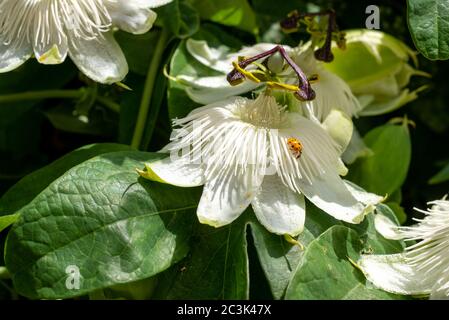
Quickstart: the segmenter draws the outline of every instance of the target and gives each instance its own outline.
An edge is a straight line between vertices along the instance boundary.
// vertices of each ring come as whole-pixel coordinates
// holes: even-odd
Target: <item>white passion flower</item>
[[[139,172],[143,177],[153,180],[183,187],[204,186],[203,192],[197,211],[200,222],[218,227],[231,223],[251,204],[258,219],[269,231],[278,234],[298,235],[303,229],[305,216],[305,197],[321,209],[338,219],[352,223],[360,223],[366,215],[381,198],[363,191],[356,186],[343,181],[338,174],[340,150],[338,146],[320,125],[295,113],[289,113],[276,102],[275,98],[262,93],[255,100],[238,97],[234,97],[195,109],[185,118],[175,120],[174,123],[178,128],[173,131],[171,142],[160,151],[170,153],[170,157],[146,165],[146,171]]]
[[[376,227],[384,236],[393,239],[404,239],[408,241],[418,241],[417,243],[407,247],[403,253],[387,255],[363,255],[358,263],[368,280],[381,289],[394,293],[409,295],[428,295],[434,299],[449,299],[449,200],[438,200],[428,203],[433,206],[427,211],[418,210],[426,215],[418,224],[408,227],[393,227],[382,221]]]
[[[112,32],[114,27],[136,34],[146,33],[151,27],[156,18],[156,13],[150,9],[169,3],[173,0],[0,0],[0,72],[8,72],[18,67],[33,55],[41,64],[58,64],[63,62],[68,55],[82,72],[95,81],[102,83],[113,83],[122,80],[128,72],[128,66],[123,53],[114,38]]]

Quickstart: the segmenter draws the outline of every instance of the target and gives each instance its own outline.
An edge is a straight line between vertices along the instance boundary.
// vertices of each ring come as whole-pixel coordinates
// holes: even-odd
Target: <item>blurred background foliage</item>
[[[135,36],[119,31],[116,36],[128,59],[131,71],[124,82],[132,91],[119,86],[104,86],[93,83],[81,75],[69,60],[59,66],[43,66],[32,60],[13,72],[0,75],[0,195],[26,175],[48,164],[75,149],[88,144],[102,142],[115,142],[130,144],[136,120],[145,77],[161,29],[156,28],[145,35]],[[141,146],[142,150],[156,151],[167,143],[171,130],[166,87],[168,82],[162,71],[181,39],[196,32],[195,24],[200,23],[208,29],[221,34],[220,38],[229,45],[236,39],[245,44],[253,44],[257,42],[275,42],[296,46],[299,41],[309,39],[306,33],[282,34],[278,22],[294,9],[309,11],[331,8],[335,9],[340,29],[363,28],[365,24],[367,6],[374,4],[380,8],[380,30],[399,38],[412,48],[415,48],[407,26],[405,1],[308,1],[299,0],[277,1],[274,5],[272,0],[240,0],[238,6],[231,0],[212,1],[204,0],[178,0],[174,5],[177,10],[160,8],[159,28],[163,22],[179,37],[171,41],[165,50],[152,101],[152,107]],[[449,161],[449,94],[447,78],[449,71],[449,61],[430,61],[419,54],[419,68],[431,74],[431,79],[413,78],[410,87],[417,88],[424,84],[430,85],[417,100],[394,112],[384,115],[355,119],[355,123],[362,135],[394,118],[406,116],[417,125],[410,127],[412,150],[411,163],[401,194],[393,195],[408,214],[406,224],[410,223],[415,214],[412,207],[425,208],[428,201],[440,198],[449,191],[449,174],[442,174],[431,180]],[[74,99],[45,99],[37,101],[6,102],[1,100],[4,95],[40,90],[53,90],[66,89],[74,90]],[[251,297],[256,298],[271,298],[266,281],[258,281],[256,286],[251,286]],[[262,272],[254,250],[249,250],[252,276],[258,277]],[[9,297],[6,281],[0,288],[0,299]],[[181,15],[190,22],[185,25],[170,17],[174,14]],[[120,112],[106,103],[105,99],[120,105]],[[0,266],[4,265],[3,252],[0,252]],[[0,249],[5,241],[3,232],[0,238]],[[185,110],[190,109],[196,105],[191,101]],[[239,48],[238,42],[234,42],[234,47]],[[402,161],[399,155],[395,161]],[[250,241],[249,246],[255,245]]]

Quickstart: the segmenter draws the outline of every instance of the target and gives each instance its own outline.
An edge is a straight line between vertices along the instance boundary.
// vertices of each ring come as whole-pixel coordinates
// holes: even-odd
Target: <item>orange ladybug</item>
[[[301,157],[302,153],[303,147],[301,143],[298,139],[294,138],[290,138],[287,140],[287,144],[289,148],[292,152],[296,159],[298,159]]]

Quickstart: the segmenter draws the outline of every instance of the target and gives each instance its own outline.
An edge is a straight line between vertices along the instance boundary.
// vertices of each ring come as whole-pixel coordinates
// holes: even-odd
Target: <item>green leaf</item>
[[[231,224],[217,229],[204,225],[200,225],[192,240],[192,248],[187,258],[163,274],[159,276],[159,287],[155,290],[157,299],[248,299],[249,291],[249,281],[246,233],[247,225],[247,218],[244,213],[240,218]]]
[[[52,183],[29,204],[20,211],[21,217],[12,228],[7,239],[5,259],[6,265],[11,274],[17,292],[29,298],[43,298],[48,299],[73,297],[114,285],[145,279],[161,272],[184,257],[187,253],[193,224],[197,221],[195,210],[199,197],[199,188],[178,188],[145,180],[139,177],[134,169],[142,167],[144,162],[160,159],[163,155],[159,154],[138,152],[114,152],[95,157],[73,168]],[[79,290],[67,288],[68,268],[74,266],[80,270],[80,285]]]
[[[402,202],[402,193],[401,189],[397,189],[397,190],[390,195],[389,194],[388,201],[389,202],[395,202],[399,204]]]
[[[156,286],[157,282],[157,276],[129,283],[117,285],[108,288],[103,290],[106,299],[116,299],[139,300],[146,300],[150,299]]]
[[[3,195],[0,199],[0,216],[2,215],[15,213],[31,201],[53,181],[63,174],[69,169],[82,162],[98,155],[110,152],[119,151],[131,150],[132,148],[128,146],[119,144],[105,143],[85,146],[74,151],[46,166],[28,175],[22,179]]]
[[[363,275],[350,261],[350,259],[356,262],[363,248],[363,243],[355,231],[343,226],[333,226],[310,244],[305,252],[302,264],[298,268],[286,292],[286,299],[360,299],[364,300],[371,299],[401,299],[402,297],[387,293],[377,289],[367,286],[366,281]]]
[[[155,31],[151,31],[141,35],[135,35],[125,32],[121,31],[115,32],[115,37],[117,41],[120,45],[124,52],[129,66],[130,71],[131,71],[142,76],[146,76],[147,72],[150,62],[152,56],[154,52],[155,46],[159,38],[160,32]]]
[[[352,181],[368,191],[381,195],[390,195],[401,187],[406,178],[411,158],[411,144],[408,127],[404,124],[400,125],[387,124],[376,128],[367,133],[364,139],[366,146],[372,150],[373,155],[367,157],[359,158],[350,168],[348,176],[348,180]]]
[[[446,0],[408,0],[408,11],[408,24],[414,42],[419,51],[427,58],[431,60],[445,60],[449,58],[449,6]]]
[[[257,221],[252,213],[252,219],[250,223],[255,245],[261,266],[270,286],[274,299],[281,299],[284,295],[287,287],[298,265],[301,263],[304,252],[299,246],[290,244],[282,237],[269,232]],[[330,227],[341,222],[322,211],[308,201],[306,201],[306,212],[307,212],[304,230],[297,239],[303,246],[307,247],[313,240]]]
[[[250,224],[255,246],[260,263],[270,286],[274,299],[280,299],[284,296],[285,290],[292,277],[294,272],[302,257],[303,253],[299,246],[290,244],[281,236],[276,235],[269,232],[258,221],[254,220]],[[301,244],[306,245],[315,238],[305,229],[298,239]]]
[[[67,105],[59,105],[49,108],[43,112],[53,126],[55,128],[62,131],[99,136],[105,136],[112,137],[115,135],[116,129],[115,122],[112,121],[111,116],[106,113],[103,107],[93,106],[91,110],[89,110],[89,121],[83,121],[78,115],[74,114],[73,106]]]
[[[256,21],[256,17],[252,9],[247,0],[223,0],[219,1],[215,0],[189,0],[193,7],[197,8],[201,17],[201,18],[225,25],[235,27],[252,33],[257,34],[258,30]]]
[[[407,214],[405,213],[404,208],[399,205],[398,203],[394,202],[387,202],[386,204],[392,211],[396,217],[400,225],[404,224],[407,220]]]
[[[192,240],[192,249],[188,257],[159,276],[159,284],[153,297],[157,299],[248,299],[248,293],[246,239],[246,225],[250,225],[258,257],[274,298],[279,300],[284,296],[285,290],[302,258],[303,252],[300,248],[289,243],[282,237],[268,232],[257,220],[252,210],[248,209],[244,215],[231,225],[217,229],[213,229],[207,226],[201,225]],[[321,233],[338,221],[308,203],[306,224],[304,232],[297,238],[305,247]],[[233,261],[225,267],[223,261]],[[201,280],[207,278],[207,282]]]
[[[437,184],[448,181],[449,179],[449,162],[444,168],[435,175],[429,180],[429,184]]]
[[[330,227],[341,222],[330,216],[306,200],[306,218],[304,230],[296,239],[304,248],[286,242],[284,238],[268,232],[266,229],[258,224],[251,224],[254,239],[260,263],[265,274],[275,299],[280,299],[284,298],[286,289],[294,275],[297,268],[303,261],[304,254],[304,250],[313,240]]]
[[[308,202],[307,203],[307,213],[305,229],[312,234],[317,239],[322,233],[333,226],[338,225],[345,226],[352,229],[357,232],[359,237],[364,241],[364,251],[369,252],[374,252],[378,254],[391,254],[400,252],[404,249],[404,245],[403,241],[389,240],[380,235],[376,230],[374,221],[375,219],[375,214],[368,214],[362,223],[358,224],[353,224],[347,223],[337,220],[315,206]],[[398,224],[398,221],[393,211],[387,206],[383,204],[377,204],[376,210]]]
[[[191,36],[198,31],[200,24],[200,18],[199,14],[196,9],[184,0],[173,0],[172,2],[156,10],[161,13],[158,15],[163,19],[164,23],[177,38],[183,39]]]
[[[19,217],[19,215],[18,214],[14,214],[12,215],[0,216],[0,232],[2,231],[15,222]]]

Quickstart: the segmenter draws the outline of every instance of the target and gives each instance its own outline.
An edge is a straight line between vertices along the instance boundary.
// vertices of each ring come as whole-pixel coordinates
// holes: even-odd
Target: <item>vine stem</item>
[[[141,144],[149,111],[153,92],[155,85],[155,81],[160,65],[165,47],[170,38],[170,33],[167,28],[163,28],[161,33],[153,56],[149,67],[148,71],[141,101],[136,125],[134,131],[131,146],[139,150]]]
[[[98,96],[97,95],[96,100],[104,106],[117,113],[120,113],[120,108],[121,108],[120,104],[116,103],[113,101],[105,97],[101,96]]]
[[[6,103],[20,101],[40,100],[45,99],[51,98],[74,99],[78,99],[83,97],[85,93],[83,89],[76,90],[54,90],[34,91],[26,92],[11,94],[4,95],[0,95],[0,103]]]
[[[85,96],[86,92],[84,88],[74,90],[53,90],[33,91],[18,93],[4,95],[0,95],[0,104],[2,104],[20,101],[29,101],[49,99],[81,99]],[[105,97],[101,96],[96,96],[96,100],[104,106],[110,109],[115,112],[120,112],[120,105],[109,99]]]

